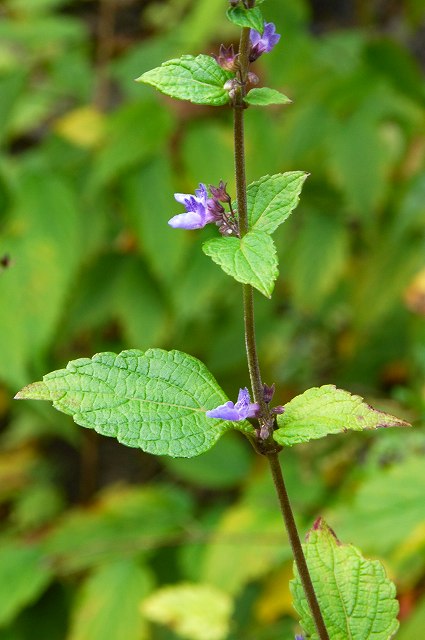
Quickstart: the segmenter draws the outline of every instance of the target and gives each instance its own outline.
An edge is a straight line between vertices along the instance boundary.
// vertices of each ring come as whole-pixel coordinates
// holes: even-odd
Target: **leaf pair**
[[[103,435],[114,437],[127,446],[140,448],[152,454],[176,457],[192,457],[209,450],[227,430],[234,428],[253,436],[254,430],[248,421],[232,422],[207,418],[206,411],[226,402],[227,397],[205,365],[195,358],[181,352],[152,349],[145,352],[134,350],[123,351],[120,355],[107,352],[69,362],[66,368],[46,374],[42,381],[28,385],[17,394],[18,399],[51,400],[56,409],[71,415],[77,424],[94,429]],[[285,412],[277,418],[279,427],[274,433],[277,443],[287,446],[347,430],[359,430],[395,426],[408,426],[403,421],[371,408],[358,397],[329,385],[318,388],[312,388],[291,400],[285,407]]]
[[[288,218],[299,202],[299,196],[304,182],[308,174],[301,171],[294,171],[263,177],[259,180],[250,184],[247,188],[247,202],[249,231],[242,239],[231,237],[216,238],[208,241],[203,245],[203,251],[219,264],[226,273],[242,283],[251,285],[267,297],[271,296],[278,273],[278,264],[276,250],[271,234]]]

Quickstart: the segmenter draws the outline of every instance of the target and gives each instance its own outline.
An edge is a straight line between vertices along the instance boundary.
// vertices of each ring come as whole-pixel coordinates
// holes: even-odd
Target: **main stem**
[[[273,446],[272,433],[268,440],[271,445],[265,454],[269,462],[285,525],[293,552],[295,561],[316,628],[320,640],[330,640],[317,599],[308,569],[283,477],[276,450]],[[244,138],[244,97],[246,93],[246,89],[249,60],[249,29],[245,27],[242,31],[239,50],[239,64],[238,79],[239,85],[235,93],[234,102],[234,145],[236,188],[237,194],[239,227],[241,239],[248,231],[247,199]],[[245,284],[243,288],[243,296],[245,339],[248,367],[254,399],[260,406],[260,413],[262,417],[263,424],[270,424],[271,417],[269,407],[264,401],[262,380],[256,344],[253,290],[252,286]]]

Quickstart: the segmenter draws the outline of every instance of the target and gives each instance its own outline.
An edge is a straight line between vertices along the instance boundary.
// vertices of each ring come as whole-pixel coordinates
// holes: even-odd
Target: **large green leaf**
[[[264,176],[259,180],[248,185],[247,190],[247,203],[249,222],[250,228],[263,231],[270,234],[276,230],[278,226],[286,220],[298,204],[301,190],[304,182],[308,175],[304,172],[300,171],[290,171],[292,172],[281,173],[270,176],[268,175]]]
[[[224,105],[229,102],[229,94],[223,85],[234,75],[220,67],[213,57],[201,54],[197,56],[185,55],[180,58],[166,61],[161,66],[144,73],[136,81],[151,85],[167,95],[178,99],[187,100],[197,104],[207,104],[215,106]]]
[[[353,546],[342,544],[322,519],[318,519],[308,535],[304,551],[311,576],[329,635],[332,640],[388,640],[393,637],[399,626],[397,619],[398,608],[395,586],[386,576],[383,565],[378,561],[373,561],[363,558],[359,550]],[[301,625],[311,640],[319,640],[298,573],[295,568],[296,577],[291,584],[295,607],[301,618]]]
[[[271,296],[278,273],[278,265],[275,246],[271,237],[262,231],[254,230],[248,233],[241,239],[234,237],[224,237],[211,239],[203,245],[203,252],[212,258],[226,273],[234,278],[239,282],[252,285],[267,297]]]
[[[152,580],[150,575],[145,568],[129,560],[122,560],[101,567],[87,579],[83,585],[77,601],[71,624],[68,640],[117,640],[121,638],[127,640],[147,640],[150,636],[147,625],[140,612],[140,602],[147,596],[151,589]]]
[[[19,611],[39,597],[46,587],[51,579],[51,570],[44,555],[38,546],[23,545],[17,542],[6,542],[2,541],[0,547],[0,627],[11,621]]]
[[[223,433],[232,427],[232,423],[207,418],[205,412],[228,400],[209,371],[200,361],[182,352],[151,349],[144,353],[137,350],[124,351],[118,355],[109,352],[97,354],[91,359],[84,358],[69,362],[66,369],[52,372],[44,376],[43,380],[29,385],[17,394],[18,399],[50,400],[57,409],[72,416],[77,424],[94,429],[99,433],[117,438],[119,442],[131,447],[139,447],[150,453],[175,457],[192,457],[210,449]],[[248,422],[238,423],[238,428],[252,430]]]
[[[180,583],[176,585],[165,587],[155,592],[145,600],[142,606],[142,610],[146,617],[154,622],[162,624],[171,628],[180,636],[189,640],[224,640],[228,637],[230,629],[230,618],[232,611],[232,601],[228,594],[211,585],[203,584]]]
[[[284,413],[277,417],[278,428],[274,433],[275,440],[282,445],[289,446],[314,439],[318,439],[330,434],[335,434],[349,430],[358,431],[390,427],[405,427],[410,425],[402,420],[373,408],[364,402],[361,397],[337,388],[333,385],[326,385],[309,389],[286,404]]]

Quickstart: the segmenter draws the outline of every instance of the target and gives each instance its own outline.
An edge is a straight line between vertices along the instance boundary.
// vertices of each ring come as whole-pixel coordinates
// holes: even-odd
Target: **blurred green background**
[[[248,382],[242,332],[240,288],[202,253],[200,244],[217,231],[186,232],[169,228],[166,221],[181,210],[172,193],[193,191],[200,181],[215,184],[223,178],[234,195],[231,110],[174,102],[133,81],[145,71],[183,53],[216,53],[221,42],[237,44],[238,33],[225,18],[226,0],[3,0],[0,9],[0,516],[0,640],[290,640],[297,626],[288,588],[291,571],[290,553],[266,470],[241,437],[226,435],[210,453],[191,461],[154,458],[80,428],[46,404],[13,402],[17,389],[72,359],[104,350],[156,347],[181,349],[204,360],[231,398]],[[422,0],[311,2],[304,0],[267,0],[262,11],[282,35],[278,48],[255,64],[262,85],[277,87],[294,100],[293,106],[246,111],[248,182],[266,174],[292,170],[310,171],[300,205],[278,234],[280,275],[272,301],[257,295],[258,338],[265,382],[277,384],[276,403],[283,403],[307,387],[331,382],[364,396],[375,405],[413,422],[414,430],[335,436],[281,454],[302,534],[321,513],[344,541],[359,545],[364,554],[382,559],[400,594],[401,640],[423,637],[425,622],[425,85],[425,10]],[[155,614],[165,584],[174,588]]]

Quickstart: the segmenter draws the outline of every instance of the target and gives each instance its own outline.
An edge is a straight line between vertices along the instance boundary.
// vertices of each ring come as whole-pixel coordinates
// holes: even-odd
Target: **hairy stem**
[[[329,640],[329,636],[324,621],[314,589],[305,558],[285,484],[279,460],[277,453],[268,453],[266,456],[269,463],[280,505],[281,511],[293,553],[297,568],[316,628],[320,640]]]
[[[252,286],[245,284],[243,288],[243,296],[245,339],[247,358],[252,390],[254,399],[260,406],[260,424],[266,427],[266,448],[264,452],[269,462],[284,521],[298,570],[310,609],[315,623],[320,640],[330,640],[328,635],[309,573],[283,477],[277,453],[278,447],[274,443],[272,433],[268,430],[273,421],[268,404],[264,401],[262,380],[256,344],[253,290]],[[244,138],[244,95],[245,97],[249,62],[249,29],[245,27],[242,31],[239,49],[238,87],[234,97],[234,142],[235,170],[239,226],[240,235],[242,239],[249,229],[248,222]]]

